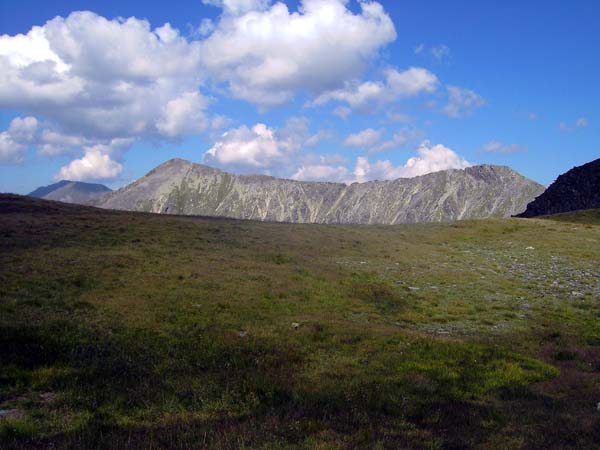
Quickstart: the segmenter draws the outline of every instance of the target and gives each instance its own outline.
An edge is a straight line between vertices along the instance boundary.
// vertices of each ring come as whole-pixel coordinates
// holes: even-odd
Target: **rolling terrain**
[[[0,194],[0,447],[4,449],[173,449],[473,449],[595,449],[600,436],[600,210],[540,219],[495,219],[438,224],[380,226],[286,224],[112,211]]]
[[[447,222],[455,220],[495,217],[509,217],[525,210],[528,203],[544,191],[544,187],[522,176],[505,166],[476,166],[461,170],[447,170],[412,178],[351,184],[294,181],[258,175],[235,175],[207,166],[179,159],[173,159],[159,166],[140,179],[93,202],[97,206],[110,209],[188,215],[199,215],[280,222],[350,224],[389,224],[427,222]]]

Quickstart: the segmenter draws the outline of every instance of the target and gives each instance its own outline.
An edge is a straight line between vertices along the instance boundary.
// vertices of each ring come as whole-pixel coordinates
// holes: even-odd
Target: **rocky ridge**
[[[319,182],[304,182],[259,175],[235,175],[210,167],[179,159],[173,159],[159,166],[143,177],[127,186],[96,199],[92,204],[104,208],[172,214],[213,216],[269,221],[304,223],[371,224],[387,224],[448,221],[467,219],[510,216],[523,211],[528,203],[544,190],[543,186],[525,178],[508,167],[487,165],[475,166],[460,170],[447,170],[413,178],[350,184]]]

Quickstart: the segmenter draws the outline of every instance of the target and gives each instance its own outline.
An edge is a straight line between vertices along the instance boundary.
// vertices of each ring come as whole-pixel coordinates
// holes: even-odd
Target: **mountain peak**
[[[65,202],[70,203],[78,203],[85,204],[101,196],[106,193],[112,190],[101,184],[82,182],[78,181],[62,180],[58,182],[47,186],[40,187],[28,194],[31,197]]]
[[[341,183],[305,182],[259,175],[237,175],[204,165],[176,158],[165,162],[138,180],[101,198],[97,205],[106,208],[173,214],[213,216],[270,221],[309,223],[346,223],[385,224],[440,221],[492,217],[505,217],[523,211],[527,203],[543,191],[543,186],[525,178],[505,166],[476,166],[461,170],[451,170],[433,173],[413,178],[402,178],[392,181],[375,181],[346,185]]]

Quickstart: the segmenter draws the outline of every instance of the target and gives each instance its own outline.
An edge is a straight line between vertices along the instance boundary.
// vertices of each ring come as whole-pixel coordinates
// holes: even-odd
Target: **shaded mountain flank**
[[[28,194],[31,197],[59,201],[67,203],[86,204],[112,190],[101,184],[88,183],[75,181],[62,180],[54,184],[39,188]]]
[[[544,190],[543,186],[520,175],[508,167],[486,165],[470,167],[463,170],[447,170],[413,178],[350,184],[319,182],[304,182],[259,175],[235,175],[210,167],[179,159],[173,159],[159,166],[140,179],[120,189],[111,192],[92,202],[95,206],[112,209],[172,214],[213,216],[268,221],[303,223],[360,224],[388,224],[447,221],[494,217],[507,217],[525,210],[526,205]]]
[[[528,218],[587,209],[600,208],[600,158],[589,163],[574,168],[559,176],[556,181],[549,186],[548,189],[528,205],[525,211],[517,216]]]

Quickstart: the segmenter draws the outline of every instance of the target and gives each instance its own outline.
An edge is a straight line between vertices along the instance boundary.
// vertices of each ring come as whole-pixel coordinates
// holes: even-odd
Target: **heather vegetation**
[[[600,212],[596,210],[538,220],[498,219],[440,224],[379,226],[296,225],[116,212],[5,195],[0,196],[0,447],[8,449],[119,449],[198,448],[231,449],[489,449],[598,448],[600,436]]]

